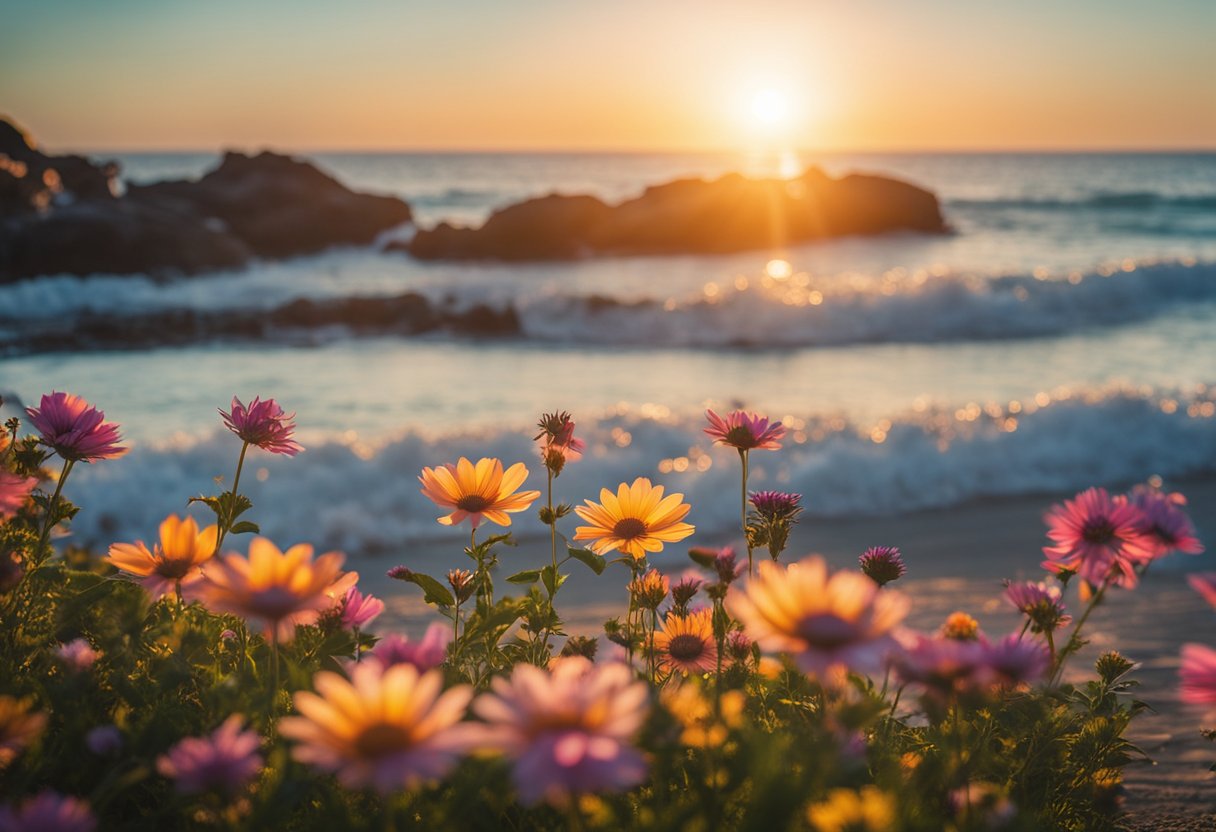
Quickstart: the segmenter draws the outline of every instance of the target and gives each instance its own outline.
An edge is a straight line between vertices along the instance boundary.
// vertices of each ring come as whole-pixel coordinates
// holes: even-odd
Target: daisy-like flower
[[[1116,498],[1117,501],[1124,499],[1142,512],[1141,530],[1151,538],[1156,545],[1155,557],[1161,557],[1174,551],[1190,554],[1200,554],[1205,550],[1197,536],[1193,523],[1184,508],[1187,502],[1185,496],[1180,493],[1166,493],[1157,488],[1142,485],[1135,487],[1126,498]]]
[[[319,672],[312,681],[317,692],[300,691],[293,696],[299,716],[283,718],[279,733],[296,742],[292,756],[298,761],[335,774],[344,787],[355,789],[371,787],[382,793],[418,787],[442,779],[477,739],[479,730],[470,724],[460,724],[473,691],[467,684],[443,691],[443,673],[437,669],[422,673],[408,663],[386,667],[375,661],[353,666],[350,680],[331,672]]]
[[[20,804],[0,807],[0,832],[93,832],[97,827],[97,822],[87,802],[74,797],[64,796],[56,792],[47,790],[27,799]]]
[[[1211,605],[1216,609],[1216,573],[1195,573],[1187,576],[1187,581],[1192,588]]]
[[[984,684],[988,678],[983,645],[978,641],[966,641],[919,634],[908,634],[901,650],[892,654],[892,667],[903,682],[923,685],[931,694],[950,695],[976,689]]]
[[[788,653],[803,671],[834,682],[846,671],[873,672],[880,668],[895,643],[891,632],[906,616],[910,605],[903,594],[879,588],[873,581],[858,572],[840,571],[830,575],[826,562],[821,557],[811,557],[785,567],[769,562],[761,563],[758,577],[748,582],[744,588],[732,587],[726,600],[729,611],[743,624],[745,633],[756,641],[762,650],[772,653]]]
[[[1009,603],[1029,618],[1035,632],[1051,632],[1071,622],[1071,616],[1066,614],[1059,587],[1040,582],[1027,582],[1017,583],[1006,582],[1005,597]]]
[[[47,723],[47,714],[34,709],[32,700],[0,695],[0,770],[4,769],[23,751],[37,739],[45,728]]]
[[[482,458],[475,464],[462,456],[455,465],[447,464],[433,469],[424,467],[419,479],[422,484],[422,493],[442,508],[451,509],[450,513],[437,518],[441,525],[456,525],[468,518],[474,531],[484,519],[504,527],[512,525],[509,514],[524,511],[541,495],[539,491],[516,492],[528,477],[528,468],[522,463],[516,463],[504,471],[502,461],[495,458]]]
[[[473,712],[487,722],[486,745],[514,759],[513,778],[520,799],[529,805],[544,801],[561,806],[581,794],[628,789],[644,781],[647,766],[644,757],[630,742],[646,718],[649,706],[647,684],[636,680],[630,667],[618,662],[597,666],[582,657],[569,657],[558,661],[551,672],[526,664],[516,665],[510,677],[495,677],[490,693],[480,696],[473,704]]]
[[[1191,704],[1210,706],[1216,706],[1216,650],[1200,644],[1190,643],[1183,645],[1181,653],[1180,682],[1180,697],[1182,701]]]
[[[128,449],[118,444],[122,441],[117,424],[104,421],[104,413],[93,407],[81,397],[54,391],[51,395],[42,395],[39,408],[27,408],[26,413],[33,428],[39,432],[42,443],[50,447],[64,460],[89,462],[121,456]]]
[[[353,586],[347,590],[342,602],[340,620],[343,626],[349,629],[362,628],[379,616],[383,611],[385,606],[383,601],[369,594],[365,595]]]
[[[226,426],[243,441],[272,453],[293,456],[305,449],[291,437],[295,429],[294,413],[288,414],[272,398],[263,401],[257,396],[246,406],[236,397],[232,397],[231,412],[219,411]]]
[[[770,423],[767,418],[740,410],[736,410],[723,417],[710,409],[705,412],[711,427],[704,429],[704,433],[714,439],[715,444],[727,445],[742,451],[749,451],[754,449],[769,450],[778,450],[781,446],[780,441],[785,435],[785,429],[780,421]]]
[[[589,525],[576,527],[574,539],[594,541],[588,547],[601,554],[615,549],[640,561],[649,553],[661,551],[666,543],[673,543],[685,539],[694,532],[694,527],[682,521],[691,509],[690,505],[682,502],[684,494],[674,493],[664,497],[664,486],[652,486],[650,479],[639,477],[631,484],[621,483],[616,493],[601,488],[599,504],[586,500],[585,505],[576,507],[574,512]]]
[[[540,431],[535,438],[539,445],[541,458],[546,467],[556,476],[560,475],[565,463],[580,460],[586,444],[581,440],[574,437],[575,423],[568,412],[562,411],[543,415],[538,424]]]
[[[262,737],[253,730],[241,730],[245,719],[239,714],[230,715],[211,735],[203,737],[189,737],[180,741],[157,759],[156,768],[161,775],[174,781],[175,789],[182,794],[216,793],[230,797],[235,796],[260,773],[264,761],[259,752]]]
[[[1048,559],[1042,565],[1048,570],[1057,573],[1067,570],[1075,572],[1091,585],[1098,586],[1110,583],[1129,588],[1135,587],[1138,582],[1136,567],[1153,559],[1157,550],[1156,542],[1143,530],[1144,514],[1137,506],[1112,499],[1104,488],[1090,488],[1050,510],[1044,519],[1049,527],[1047,535],[1056,544],[1042,549]]]
[[[892,797],[874,786],[863,786],[860,791],[844,788],[833,789],[824,801],[814,804],[808,809],[807,817],[812,829],[818,832],[884,832],[895,827],[896,805]]]
[[[759,492],[753,492],[749,497],[749,501],[760,519],[769,522],[791,521],[802,512],[801,495],[796,493],[790,493],[768,490]]]
[[[867,549],[859,558],[859,563],[861,571],[881,587],[902,577],[907,571],[898,547],[876,546]]]
[[[77,638],[60,645],[54,651],[56,656],[68,670],[77,673],[87,672],[101,655],[94,649],[85,638]]]
[[[945,638],[966,641],[976,640],[980,638],[979,623],[975,618],[962,611],[956,611],[948,616],[941,629],[941,635]]]
[[[0,521],[7,519],[17,513],[27,501],[30,494],[38,482],[37,478],[31,477],[21,477],[0,468]]]
[[[447,648],[453,637],[451,629],[443,623],[435,622],[429,625],[421,641],[412,641],[405,637],[394,633],[383,637],[364,658],[368,660],[377,661],[386,668],[401,664],[408,664],[413,666],[421,673],[441,665],[446,660]]]
[[[1050,668],[1050,654],[1044,645],[1033,640],[1023,640],[1015,632],[994,643],[983,643],[983,659],[987,672],[989,683],[1004,687],[1010,687],[1040,680]]]
[[[711,609],[704,609],[685,616],[670,614],[666,616],[660,628],[654,635],[654,645],[660,667],[669,672],[679,671],[685,674],[701,674],[713,670],[717,664],[718,652],[713,627]]]
[[[668,577],[654,569],[650,569],[630,582],[627,588],[639,607],[643,609],[655,610],[661,605],[668,595],[670,585]]]
[[[202,576],[200,565],[214,556],[217,543],[217,526],[211,525],[200,531],[194,518],[170,515],[159,526],[159,540],[150,551],[143,541],[111,544],[107,557],[109,563],[124,572],[137,577],[140,583],[154,600],[174,593],[179,582],[184,596],[190,595]]]
[[[265,537],[254,537],[250,542],[248,559],[234,553],[219,556],[209,564],[203,580],[197,586],[196,595],[214,612],[229,613],[265,623],[266,633],[282,640],[290,639],[297,625],[314,623],[322,612],[334,605],[358,579],[357,572],[341,573],[344,555],[338,552],[325,553],[313,561],[313,547],[306,544],[296,545],[283,552]]]

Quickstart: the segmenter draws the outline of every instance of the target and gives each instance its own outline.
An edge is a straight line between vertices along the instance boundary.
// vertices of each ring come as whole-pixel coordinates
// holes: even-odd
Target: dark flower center
[[[484,496],[477,494],[463,496],[456,504],[456,508],[469,513],[477,513],[484,510],[490,505],[490,501]]]
[[[157,565],[155,569],[156,573],[162,577],[173,580],[178,580],[184,577],[189,571],[191,567],[190,561],[184,560],[163,559]]]
[[[1081,536],[1086,542],[1094,544],[1105,544],[1111,542],[1115,536],[1115,527],[1108,521],[1103,519],[1090,522],[1086,524],[1082,531]]]
[[[613,529],[613,536],[621,540],[628,541],[645,535],[647,530],[644,522],[635,518],[623,518],[616,523]]]
[[[409,734],[399,725],[384,723],[374,723],[366,728],[359,734],[354,743],[355,749],[361,757],[376,759],[405,750],[412,744]]]
[[[756,438],[752,432],[748,427],[739,425],[732,428],[726,433],[726,441],[731,445],[743,449],[749,449],[755,446],[756,442]]]
[[[815,648],[822,649],[833,649],[853,642],[856,638],[856,631],[853,624],[837,615],[829,613],[821,613],[808,616],[798,623],[797,630],[799,635]]]
[[[678,661],[692,661],[702,656],[705,651],[705,643],[700,637],[689,634],[681,634],[670,640],[668,647],[668,652],[672,658]]]

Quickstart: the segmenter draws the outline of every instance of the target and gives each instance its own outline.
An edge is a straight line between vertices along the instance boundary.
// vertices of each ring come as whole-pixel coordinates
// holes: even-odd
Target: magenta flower
[[[720,549],[714,549],[702,547],[690,547],[689,552],[690,557],[697,563],[715,572],[720,582],[724,584],[730,584],[746,571],[746,564],[738,561],[737,554],[733,547],[727,546]]]
[[[446,660],[447,648],[452,639],[451,629],[438,621],[429,625],[421,641],[411,641],[406,637],[396,634],[390,634],[381,639],[364,658],[379,662],[385,669],[400,664],[408,664],[414,666],[420,674],[441,665]]]
[[[868,548],[859,558],[859,565],[862,573],[879,585],[883,586],[900,578],[906,573],[906,567],[902,560],[901,552],[897,547],[881,546],[876,546]]]
[[[1142,512],[1141,531],[1150,537],[1156,544],[1155,557],[1160,557],[1174,551],[1190,554],[1200,554],[1205,550],[1197,536],[1193,523],[1183,507],[1187,502],[1185,496],[1177,492],[1166,494],[1159,489],[1146,486],[1136,486],[1127,497],[1116,497],[1116,502],[1125,500]]]
[[[780,441],[786,432],[780,421],[771,423],[767,418],[739,410],[731,412],[724,419],[709,408],[705,413],[711,427],[704,429],[704,433],[713,438],[715,443],[730,446],[742,451],[748,451],[753,449],[778,450],[781,446]]]
[[[66,393],[54,392],[41,397],[40,408],[27,408],[26,413],[32,426],[39,432],[41,441],[65,460],[86,462],[117,457],[128,450],[118,444],[121,440],[117,423],[104,422],[104,413],[93,407],[81,397]]]
[[[1125,501],[1115,501],[1103,488],[1090,488],[1050,510],[1044,519],[1049,527],[1047,535],[1056,544],[1042,549],[1048,559],[1042,565],[1051,572],[1073,571],[1091,585],[1100,586],[1108,582],[1129,588],[1135,587],[1138,582],[1137,566],[1148,562],[1156,556],[1157,544],[1143,529],[1145,515],[1139,508]]]
[[[121,749],[123,744],[121,732],[117,726],[110,724],[96,727],[87,732],[85,739],[85,744],[93,754],[104,757],[116,755]]]
[[[1040,680],[1047,673],[1051,661],[1049,652],[1043,644],[1032,640],[1022,640],[1015,632],[994,643],[983,643],[983,659],[989,683],[1005,687],[1011,687]]]
[[[231,413],[219,411],[227,427],[242,440],[272,453],[294,456],[304,448],[291,438],[295,429],[294,414],[287,414],[272,398],[262,401],[256,396],[247,407],[235,396],[231,404]]]
[[[546,466],[555,476],[559,474],[566,463],[580,460],[586,444],[581,440],[574,437],[575,423],[568,412],[563,411],[544,415],[538,424],[540,431],[535,439],[538,443],[542,460]]]
[[[162,776],[174,780],[176,791],[185,794],[218,793],[227,796],[235,795],[257,776],[264,763],[259,751],[261,737],[253,730],[242,730],[243,716],[235,714],[226,719],[220,727],[207,737],[189,737],[180,741],[157,759],[156,768]]]
[[[1029,618],[1037,632],[1050,632],[1070,622],[1072,617],[1066,614],[1059,587],[1040,582],[1028,582],[1007,583],[1004,596],[1009,603]]]
[[[645,720],[649,707],[647,685],[635,679],[632,669],[619,663],[596,666],[582,656],[557,659],[550,672],[528,664],[517,664],[509,677],[495,677],[490,692],[473,701],[473,712],[486,721],[485,745],[513,759],[513,778],[520,800],[530,805],[543,801],[563,806],[580,794],[626,790],[644,781],[647,768],[645,758],[630,742]]]
[[[93,832],[98,825],[87,802],[78,798],[65,796],[50,790],[41,792],[18,805],[0,807],[0,832]]]
[[[370,595],[363,595],[356,587],[352,586],[347,591],[343,601],[340,619],[343,626],[349,629],[362,628],[379,616],[384,610],[384,602]]]
[[[901,682],[921,684],[932,694],[949,695],[973,689],[983,684],[987,675],[984,646],[979,640],[962,640],[919,634],[909,634],[904,637],[903,649],[893,654],[891,664]]]
[[[88,641],[83,638],[76,638],[57,647],[54,652],[67,669],[78,673],[88,671],[100,656],[98,652],[94,650]]]
[[[1191,587],[1212,606],[1216,609],[1216,573],[1199,573],[1187,575],[1187,580]]]
[[[770,491],[753,492],[749,497],[749,501],[760,518],[768,522],[789,521],[796,517],[802,510],[800,494]]]
[[[1183,702],[1209,706],[1216,705],[1216,650],[1200,644],[1190,643],[1182,646],[1180,676],[1180,697]]]
[[[4,520],[18,512],[26,502],[31,492],[38,482],[37,478],[32,477],[26,478],[0,469],[0,520]]]

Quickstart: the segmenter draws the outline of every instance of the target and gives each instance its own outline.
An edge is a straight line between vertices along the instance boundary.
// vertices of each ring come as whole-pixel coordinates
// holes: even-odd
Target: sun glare
[[[787,125],[790,119],[791,111],[789,97],[777,89],[767,88],[758,91],[753,94],[750,107],[752,115],[756,122],[763,126],[770,128],[779,128]]]

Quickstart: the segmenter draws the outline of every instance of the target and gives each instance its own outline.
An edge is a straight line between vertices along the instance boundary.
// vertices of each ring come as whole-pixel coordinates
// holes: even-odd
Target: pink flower
[[[38,482],[37,478],[24,478],[4,470],[0,469],[0,520],[6,519],[17,513],[26,502],[31,492]]]
[[[728,445],[742,451],[746,451],[754,449],[777,450],[781,447],[780,441],[784,436],[786,431],[781,422],[770,423],[767,418],[739,410],[734,411],[723,418],[710,409],[706,411],[706,416],[711,426],[703,431],[715,440],[716,444]]]
[[[1053,631],[1071,621],[1071,616],[1066,614],[1064,605],[1061,600],[1061,589],[1041,582],[1037,583],[1028,581],[1019,583],[1006,583],[1005,598],[1013,606],[1030,619],[1036,632]]]
[[[1156,488],[1141,485],[1134,488],[1128,496],[1115,498],[1117,502],[1124,500],[1142,511],[1141,531],[1150,537],[1156,544],[1155,557],[1161,557],[1175,550],[1189,554],[1203,553],[1204,548],[1187,513],[1182,507],[1186,505],[1186,496],[1176,492],[1167,494]]]
[[[999,686],[1010,687],[1039,680],[1046,674],[1050,665],[1050,655],[1046,647],[1037,641],[1023,640],[1015,632],[994,643],[982,642],[984,663],[987,670],[988,681]]]
[[[56,792],[47,790],[27,799],[18,806],[14,805],[0,807],[0,832],[93,832],[98,825],[87,802],[74,797],[63,796]]]
[[[1157,544],[1143,529],[1144,515],[1139,508],[1125,501],[1115,501],[1103,488],[1090,488],[1050,510],[1044,519],[1049,527],[1047,535],[1056,544],[1042,549],[1048,560],[1043,563],[1044,568],[1057,573],[1070,569],[1092,585],[1099,586],[1108,582],[1132,589],[1138,583],[1137,566],[1148,562],[1156,556]]]
[[[903,683],[919,683],[935,694],[953,694],[972,689],[982,684],[986,676],[983,645],[977,640],[967,641],[920,634],[908,634],[904,639],[904,648],[892,655],[892,666]]]
[[[257,776],[264,763],[259,751],[261,737],[253,730],[242,730],[243,716],[235,714],[226,719],[220,727],[207,737],[189,737],[180,741],[157,759],[156,768],[162,776],[174,780],[176,791],[185,794],[218,793],[227,796],[235,795]]]
[[[76,638],[55,648],[55,654],[67,669],[77,673],[88,671],[100,656],[98,652],[94,650],[88,641],[83,638]]]
[[[421,641],[411,641],[406,637],[396,634],[390,634],[381,639],[364,658],[378,662],[386,669],[395,665],[404,664],[412,665],[421,673],[441,665],[446,659],[447,648],[452,639],[451,629],[442,623],[436,622],[429,625]]]
[[[715,572],[720,582],[726,584],[730,584],[744,573],[747,567],[746,563],[739,562],[734,547],[727,546],[720,549],[716,549],[701,547],[690,547],[689,552],[690,557],[697,563]]]
[[[1216,705],[1216,650],[1200,644],[1190,643],[1182,646],[1180,676],[1181,683],[1180,697],[1183,702],[1202,705]]]
[[[1187,575],[1187,580],[1191,587],[1212,606],[1216,609],[1216,573],[1200,573]]]
[[[644,756],[630,743],[646,718],[649,707],[647,685],[635,679],[631,668],[619,663],[596,666],[583,657],[569,657],[558,660],[549,672],[528,664],[516,665],[510,677],[495,677],[490,692],[473,701],[473,712],[487,722],[485,744],[513,759],[513,778],[520,800],[529,805],[544,801],[561,806],[581,794],[629,789],[644,780],[647,768]]]
[[[381,614],[384,609],[384,602],[370,595],[363,595],[357,588],[352,586],[347,591],[343,601],[340,620],[343,626],[350,629],[362,628]]]
[[[293,456],[305,448],[291,438],[295,429],[294,414],[287,414],[273,399],[261,400],[256,396],[247,407],[235,396],[231,405],[231,413],[219,411],[227,427],[242,440],[272,453]]]
[[[104,413],[91,406],[83,398],[67,393],[55,392],[42,396],[39,408],[27,408],[26,412],[32,426],[40,433],[41,441],[66,460],[91,462],[95,460],[119,457],[128,449],[117,444],[121,441],[118,424],[104,422]]]
[[[907,572],[899,549],[895,547],[883,546],[876,546],[868,548],[859,558],[859,565],[862,572],[879,586],[883,586],[900,578]]]
[[[580,460],[586,444],[581,440],[574,437],[575,423],[568,412],[563,411],[544,415],[538,424],[541,432],[534,438],[538,443],[542,460],[548,469],[558,476],[565,463]]]

